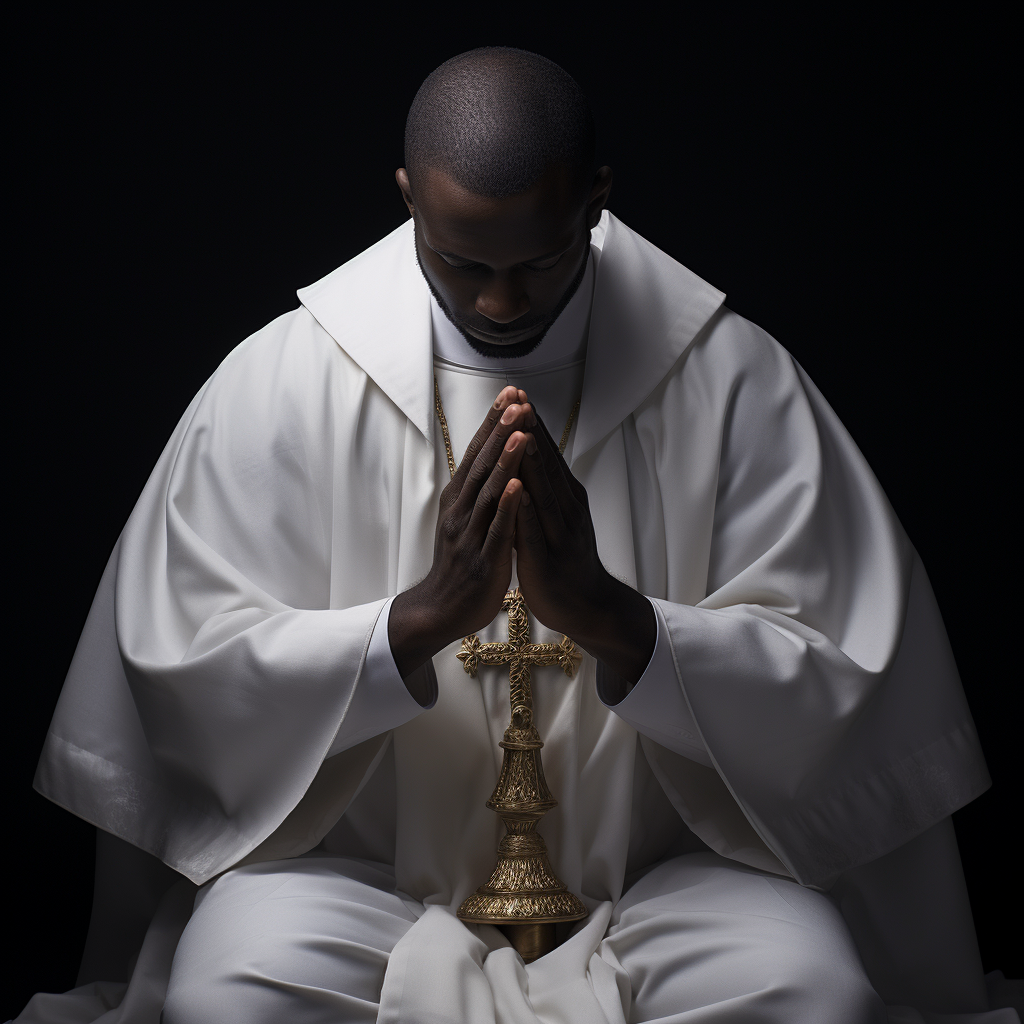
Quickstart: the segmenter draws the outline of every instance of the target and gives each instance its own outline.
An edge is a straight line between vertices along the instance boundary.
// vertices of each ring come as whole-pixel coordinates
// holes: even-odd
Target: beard
[[[420,270],[431,292],[445,316],[460,333],[475,352],[484,357],[502,359],[519,359],[531,353],[540,345],[550,328],[574,296],[583,280],[589,260],[590,250],[589,240],[579,267],[568,287],[551,313],[542,321],[542,325],[537,335],[523,341],[504,345],[483,342],[468,333],[463,324],[459,321],[425,272],[419,257],[418,238],[414,247]]]

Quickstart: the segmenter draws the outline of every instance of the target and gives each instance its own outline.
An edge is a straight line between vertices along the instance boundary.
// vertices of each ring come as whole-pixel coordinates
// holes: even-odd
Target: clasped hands
[[[510,386],[501,391],[471,442],[455,474],[441,494],[432,568],[423,581],[394,598],[389,619],[389,639],[397,667],[404,678],[449,643],[485,627],[499,612],[511,579],[513,547],[516,551],[518,582],[528,605],[538,620],[553,630],[568,635],[587,652],[605,662],[625,684],[622,694],[640,678],[653,650],[657,629],[651,602],[607,572],[600,560],[586,490],[573,476],[525,392]]]

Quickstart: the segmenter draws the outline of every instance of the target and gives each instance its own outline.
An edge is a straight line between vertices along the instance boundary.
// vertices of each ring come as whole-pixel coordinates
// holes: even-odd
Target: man
[[[118,543],[95,601],[41,759],[36,787],[124,843],[103,839],[113,861],[142,849],[185,877],[167,889],[139,943],[122,945],[123,977],[103,976],[99,918],[87,985],[66,997],[33,1000],[22,1019],[45,1020],[77,1000],[79,1017],[180,1021],[885,1021],[885,1004],[986,1019],[987,1002],[949,815],[988,787],[988,777],[926,574],[867,465],[812,383],[774,340],[724,307],[722,296],[606,212],[612,172],[595,166],[592,121],[578,86],[556,65],[523,51],[489,48],[454,57],[428,77],[411,108],[399,184],[412,220],[299,296],[302,304],[236,348],[186,411]],[[556,873],[587,905],[587,919],[561,928],[558,948],[527,966],[496,927],[462,924],[454,911],[491,871],[502,825],[485,803],[496,781],[508,711],[508,668],[483,666],[470,678],[457,656],[463,638],[506,639],[505,594],[520,588],[536,644],[570,637],[585,653],[572,680],[553,667],[534,669],[534,700],[547,778],[560,803],[540,824]]]

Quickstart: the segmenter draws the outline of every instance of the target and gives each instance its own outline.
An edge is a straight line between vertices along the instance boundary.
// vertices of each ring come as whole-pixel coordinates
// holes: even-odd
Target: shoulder
[[[307,310],[301,306],[278,317],[237,345],[222,361],[193,403],[189,434],[206,438],[201,447],[228,445],[235,451],[248,450],[254,454],[276,448],[307,444],[305,440],[321,432],[323,425],[329,418],[333,397],[345,391],[344,378],[358,376],[362,373]]]
[[[329,379],[339,374],[359,372],[358,368],[304,306],[299,307],[280,316],[236,346],[225,358],[211,377],[209,391],[220,400],[271,406],[281,402],[298,401],[304,404],[318,399]]]
[[[777,385],[787,380],[796,383],[797,375],[793,358],[783,346],[765,330],[727,307],[723,306],[718,315],[695,342],[688,360],[690,372],[720,378],[732,388],[742,383],[753,385]]]
[[[651,401],[662,409],[697,406],[704,414],[711,413],[717,418],[725,417],[737,403],[768,407],[789,401],[803,389],[799,371],[791,354],[764,329],[723,305],[699,333],[651,397]]]

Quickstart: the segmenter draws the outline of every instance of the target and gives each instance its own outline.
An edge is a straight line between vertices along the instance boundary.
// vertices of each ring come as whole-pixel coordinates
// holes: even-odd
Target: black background
[[[993,789],[955,816],[986,969],[1021,975],[1014,834],[1019,817],[1019,672],[1011,666],[1017,542],[1012,486],[1019,333],[1010,254],[1010,28],[973,11],[970,22],[931,11],[921,18],[837,6],[801,17],[743,10],[709,15],[679,7],[672,20],[630,4],[609,21],[582,7],[566,15],[527,5],[406,14],[383,6],[360,22],[312,8],[273,15],[195,16],[149,8],[145,18],[41,14],[14,34],[19,61],[9,156],[19,182],[6,196],[18,229],[13,236],[7,376],[9,499],[17,515],[7,560],[18,621],[8,637],[5,821],[7,976],[0,1018],[16,1013],[31,992],[72,987],[91,903],[92,829],[30,790],[38,751],[104,563],[165,441],[194,393],[233,345],[296,303],[295,293],[397,226],[406,214],[392,175],[401,166],[404,116],[421,79],[447,57],[480,44],[514,45],[541,52],[570,70],[587,92],[598,119],[601,158],[616,172],[610,207],[621,219],[725,292],[729,306],[766,329],[794,353],[840,415],[877,474],[931,574],[994,780]]]

